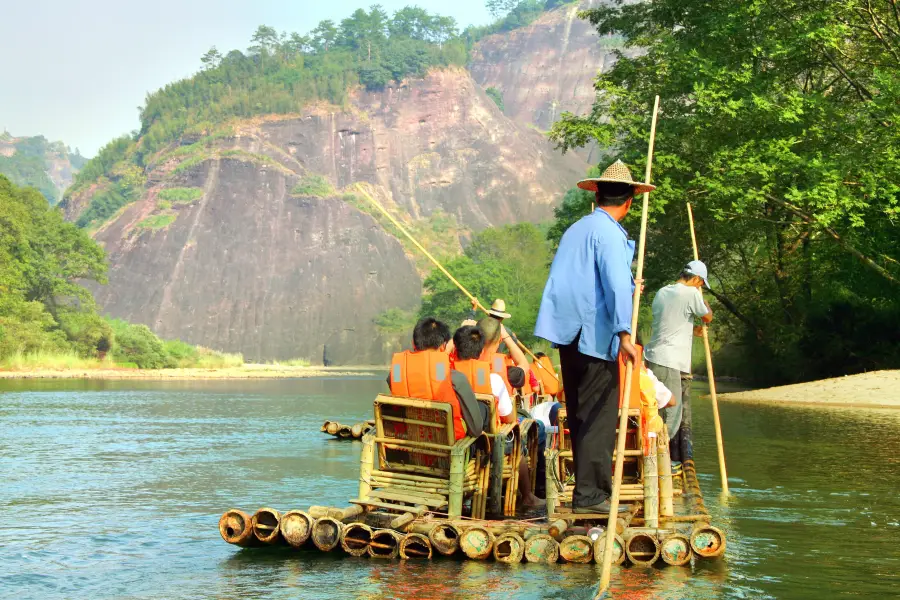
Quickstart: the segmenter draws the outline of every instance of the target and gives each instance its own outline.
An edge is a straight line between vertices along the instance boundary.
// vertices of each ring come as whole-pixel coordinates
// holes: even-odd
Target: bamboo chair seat
[[[449,404],[427,400],[389,396],[381,394],[374,400],[375,428],[363,438],[364,447],[361,462],[359,503],[396,512],[414,512],[417,506],[436,511],[445,510],[453,518],[462,516],[463,500],[472,499],[472,518],[483,518],[481,497],[486,495],[486,444],[471,436],[455,441],[452,410]]]

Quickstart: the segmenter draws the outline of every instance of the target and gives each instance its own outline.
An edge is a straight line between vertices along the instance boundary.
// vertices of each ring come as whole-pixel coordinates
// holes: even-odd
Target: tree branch
[[[759,340],[763,338],[763,332],[752,320],[742,313],[726,295],[709,288],[705,290],[711,294],[722,306],[754,332]]]
[[[900,280],[894,277],[885,269],[879,265],[872,259],[865,255],[848,242],[833,229],[820,223],[815,216],[807,213],[798,207],[782,199],[776,197],[765,193],[765,197],[780,204],[808,223],[813,224],[820,228],[827,233],[844,249],[856,257],[865,265],[895,285],[900,285]]]

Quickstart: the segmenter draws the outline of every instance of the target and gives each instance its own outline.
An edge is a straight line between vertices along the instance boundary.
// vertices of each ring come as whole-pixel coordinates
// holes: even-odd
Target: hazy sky
[[[43,135],[51,140],[61,140],[89,157],[114,137],[138,128],[138,107],[142,105],[147,93],[199,70],[199,57],[214,44],[223,54],[232,49],[245,50],[256,27],[263,23],[281,30],[305,33],[323,19],[342,20],[356,9],[374,3],[366,0],[53,0],[0,0],[0,133],[5,129],[14,135]],[[389,14],[411,3],[456,19],[461,28],[490,21],[483,0],[379,0]]]

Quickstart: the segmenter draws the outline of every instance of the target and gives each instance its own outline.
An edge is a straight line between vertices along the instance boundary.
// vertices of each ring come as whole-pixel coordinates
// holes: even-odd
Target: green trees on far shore
[[[900,122],[900,34],[897,4],[885,0],[812,3],[789,0],[746,1],[652,0],[643,3],[597,7],[585,13],[602,34],[621,32],[632,46],[646,49],[636,57],[621,56],[612,70],[599,76],[597,101],[587,116],[565,114],[550,133],[563,149],[596,142],[630,164],[637,177],[644,171],[651,108],[656,94],[662,97],[653,178],[659,189],[650,195],[652,218],[648,242],[648,291],[674,279],[691,254],[685,201],[694,204],[701,258],[709,262],[718,309],[716,329],[733,341],[724,350],[736,372],[764,383],[795,381],[900,366],[900,136],[897,129]],[[590,200],[573,196],[553,231],[560,235],[567,223],[588,209]],[[636,219],[626,224],[637,235]]]
[[[107,319],[100,315],[89,291],[79,284],[83,280],[106,283],[107,264],[104,250],[81,229],[63,220],[62,215],[34,188],[18,188],[0,174],[0,367],[83,367],[105,358],[110,367],[118,364],[148,368],[191,366],[198,364],[243,362],[239,355],[224,355],[180,342],[161,340],[145,326]]]

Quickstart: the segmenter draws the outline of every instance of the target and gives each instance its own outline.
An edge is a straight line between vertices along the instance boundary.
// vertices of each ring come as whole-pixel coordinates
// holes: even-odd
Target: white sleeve
[[[695,318],[700,318],[706,315],[709,311],[704,302],[700,290],[694,287],[694,295],[691,304],[691,311]]]
[[[653,383],[658,407],[658,409],[664,408],[669,403],[672,398],[673,394],[653,373],[650,369],[647,369],[647,374]]]
[[[499,374],[493,372],[490,376],[492,392],[498,404],[498,416],[503,417],[510,415],[513,411],[512,402],[510,398],[505,384]]]

